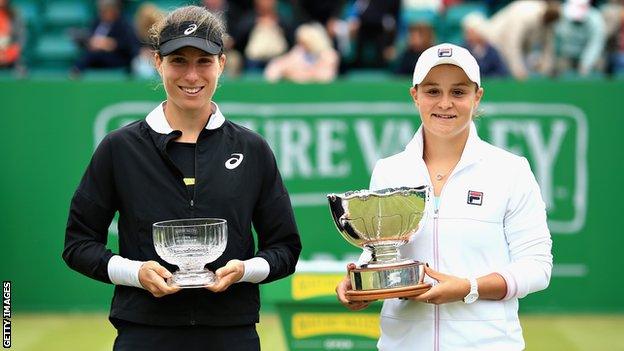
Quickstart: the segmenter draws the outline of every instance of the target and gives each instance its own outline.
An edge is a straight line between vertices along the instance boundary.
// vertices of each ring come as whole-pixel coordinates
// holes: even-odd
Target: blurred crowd
[[[624,77],[624,0],[564,0],[471,1],[453,0],[202,0],[194,3],[220,14],[227,23],[226,54],[228,58],[225,75],[229,77],[260,76],[271,82],[286,80],[297,82],[329,82],[341,75],[373,71],[382,75],[411,75],[416,60],[425,49],[440,42],[451,42],[468,48],[479,62],[483,77],[511,77],[522,80],[538,77]],[[96,0],[0,0],[0,68],[25,78],[37,71],[61,71],[73,78],[79,79],[89,72],[117,72],[121,76],[148,79],[156,76],[148,30],[169,9],[178,5],[176,1]]]

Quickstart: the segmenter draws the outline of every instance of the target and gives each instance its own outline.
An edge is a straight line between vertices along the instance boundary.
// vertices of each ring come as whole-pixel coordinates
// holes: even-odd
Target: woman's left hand
[[[229,261],[226,265],[216,270],[215,274],[216,276],[216,282],[214,285],[206,286],[207,289],[216,292],[220,292],[225,290],[231,285],[239,281],[243,277],[245,269],[244,268],[244,263],[239,260],[235,259]]]
[[[440,304],[458,301],[461,301],[470,291],[470,283],[468,279],[456,277],[438,272],[429,267],[425,267],[425,273],[432,278],[438,281],[438,284],[434,285],[430,290],[418,296],[412,297],[409,299],[417,301],[434,304]]]

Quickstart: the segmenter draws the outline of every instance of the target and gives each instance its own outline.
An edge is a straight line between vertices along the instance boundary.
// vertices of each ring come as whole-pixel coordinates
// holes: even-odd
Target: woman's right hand
[[[347,291],[352,289],[349,271],[346,276],[339,283],[336,288],[336,292],[338,300],[347,308],[354,311],[361,310],[369,306],[371,302],[351,301],[348,300],[346,294]],[[350,271],[356,268],[355,264],[351,263],[347,265],[347,270]]]
[[[182,288],[175,286],[169,286],[165,280],[166,278],[170,278],[172,275],[167,269],[155,261],[147,261],[140,266],[139,273],[139,281],[143,287],[151,293],[155,297],[160,297],[178,292]]]

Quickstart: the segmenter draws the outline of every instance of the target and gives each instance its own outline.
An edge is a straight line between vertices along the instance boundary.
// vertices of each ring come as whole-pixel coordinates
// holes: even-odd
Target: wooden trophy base
[[[423,283],[417,285],[404,287],[372,290],[350,290],[345,293],[348,300],[360,302],[363,301],[371,301],[394,298],[405,298],[417,296],[423,294],[431,288],[431,284],[427,283]]]

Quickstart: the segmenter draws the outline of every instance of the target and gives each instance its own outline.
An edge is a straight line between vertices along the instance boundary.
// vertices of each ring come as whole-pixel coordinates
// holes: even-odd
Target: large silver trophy
[[[214,273],[204,268],[205,265],[214,261],[224,252],[227,242],[227,221],[223,219],[209,218],[199,218],[197,219],[183,219],[158,222],[153,224],[153,239],[156,252],[164,261],[179,267],[178,271],[174,272],[168,281],[168,285],[176,285],[182,288],[194,288],[203,287],[214,284],[217,280]]]
[[[401,257],[399,248],[408,242],[411,235],[417,232],[425,215],[426,204],[429,196],[429,188],[425,186],[413,187],[390,188],[376,191],[363,190],[351,191],[341,194],[327,194],[330,210],[337,229],[348,242],[370,253],[371,260],[350,272],[352,290],[347,292],[347,297],[353,301],[368,301],[391,298],[417,296],[428,290],[432,286],[423,282],[425,263]]]

